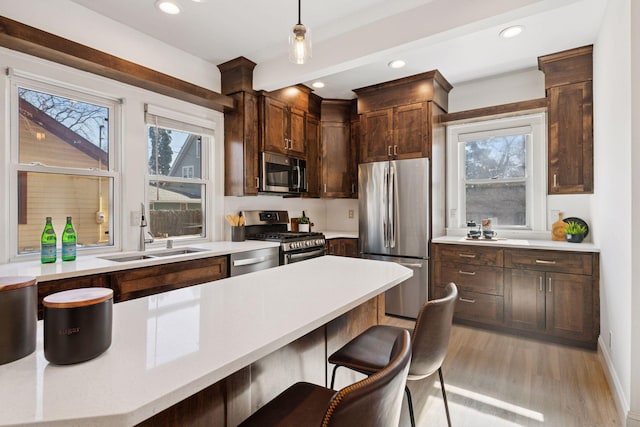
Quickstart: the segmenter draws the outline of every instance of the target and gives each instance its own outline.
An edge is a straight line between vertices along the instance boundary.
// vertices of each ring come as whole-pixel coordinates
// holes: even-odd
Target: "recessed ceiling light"
[[[397,69],[404,67],[406,64],[407,63],[403,60],[401,60],[397,59],[399,60],[394,60],[388,63],[388,66],[392,68]]]
[[[156,7],[162,11],[162,12],[173,15],[179,14],[181,10],[179,5],[176,3],[172,1],[166,0],[160,0],[156,1]]]
[[[315,88],[324,88],[325,86],[325,84],[324,83],[320,81],[317,81],[311,84]]]
[[[524,26],[520,25],[514,25],[516,26],[511,26],[506,28],[501,31],[500,30],[499,36],[506,39],[508,38],[512,38],[517,36],[524,30]]]

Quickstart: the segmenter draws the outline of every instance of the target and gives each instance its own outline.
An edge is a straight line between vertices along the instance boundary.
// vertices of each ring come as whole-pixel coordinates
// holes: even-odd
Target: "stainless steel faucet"
[[[140,225],[139,248],[140,251],[146,251],[146,243],[153,243],[154,241],[153,235],[148,231],[146,232],[149,236],[149,238],[145,238],[145,228],[147,227],[147,222],[145,216],[145,208],[143,203],[141,203],[141,218]]]

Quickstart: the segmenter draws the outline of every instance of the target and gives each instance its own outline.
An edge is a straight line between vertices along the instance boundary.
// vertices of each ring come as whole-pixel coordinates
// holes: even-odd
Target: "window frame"
[[[22,200],[18,188],[19,182],[18,175],[24,175],[30,172],[70,176],[103,177],[112,180],[112,191],[109,197],[109,243],[92,245],[77,248],[79,252],[88,253],[119,248],[121,243],[118,231],[120,224],[120,206],[121,192],[120,153],[122,100],[87,88],[60,82],[12,69],[8,76],[10,132],[9,144],[10,156],[9,197],[11,201],[9,216],[9,223],[16,226],[9,227],[10,253],[11,258],[24,259],[40,256],[38,251],[19,252],[18,224],[27,213],[18,210],[26,204],[26,199]],[[107,169],[49,166],[35,162],[28,164],[19,162],[20,136],[19,88],[31,90],[101,106],[109,109],[108,134],[107,140],[109,165]]]
[[[212,180],[211,167],[213,163],[212,154],[215,150],[214,146],[216,129],[216,122],[177,111],[167,109],[159,106],[147,104],[145,108],[145,139],[148,144],[148,136],[150,127],[158,127],[169,130],[188,133],[199,136],[199,141],[196,146],[197,159],[201,162],[200,177],[186,178],[182,176],[153,175],[149,173],[147,163],[145,163],[145,206],[147,211],[151,211],[149,190],[151,182],[163,182],[197,184],[204,186],[201,204],[203,209],[202,220],[202,232],[200,236],[191,235],[185,236],[170,236],[166,238],[154,238],[159,242],[163,242],[168,239],[186,242],[209,240],[215,232],[210,227],[210,217],[215,217],[215,208],[212,202],[214,191],[214,184]],[[145,162],[148,162],[148,151],[145,149]],[[149,228],[153,230],[153,225],[149,219]],[[193,165],[194,171],[195,176],[195,165]]]
[[[513,133],[514,129],[520,130],[529,127],[531,132],[525,141],[525,148],[527,155],[525,166],[525,177],[527,186],[526,195],[526,226],[503,226],[496,224],[493,228],[503,231],[500,236],[507,236],[522,237],[546,230],[546,190],[547,168],[546,154],[547,135],[546,112],[525,114],[504,118],[483,120],[456,124],[447,126],[447,229],[448,233],[459,235],[466,233],[466,204],[465,143],[479,139],[468,136],[475,133],[484,139],[494,136],[503,136],[509,133]],[[482,218],[472,218],[479,222]]]

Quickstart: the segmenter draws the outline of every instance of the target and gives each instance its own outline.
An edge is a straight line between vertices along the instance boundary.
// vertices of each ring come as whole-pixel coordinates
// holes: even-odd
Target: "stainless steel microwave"
[[[294,193],[303,193],[307,191],[307,180],[306,161],[277,154],[262,152],[260,155],[260,192],[289,194]]]

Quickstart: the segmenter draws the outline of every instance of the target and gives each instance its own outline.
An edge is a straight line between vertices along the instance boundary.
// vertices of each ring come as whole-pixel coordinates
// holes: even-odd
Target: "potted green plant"
[[[580,223],[572,221],[568,221],[568,225],[565,230],[566,234],[566,241],[574,243],[580,243],[584,238],[586,231],[586,227]]]
[[[300,232],[309,232],[310,230],[310,220],[306,215],[304,211],[302,211],[302,216],[298,218],[298,228]]]

